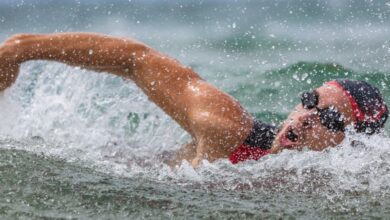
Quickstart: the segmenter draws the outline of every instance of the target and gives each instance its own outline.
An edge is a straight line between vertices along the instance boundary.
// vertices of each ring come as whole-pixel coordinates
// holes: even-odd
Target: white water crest
[[[179,142],[188,137],[175,123],[152,103],[148,101],[146,96],[131,82],[111,75],[91,72],[85,70],[51,62],[30,62],[23,65],[16,83],[2,95],[0,102],[1,109],[0,114],[4,119],[0,131],[2,137],[17,140],[26,140],[31,139],[40,140],[47,144],[41,151],[49,154],[60,155],[64,157],[71,156],[94,160],[102,157],[123,154],[150,155],[160,151],[168,146],[172,149],[179,146]],[[30,150],[28,146],[25,150]]]
[[[157,159],[161,153],[178,149],[182,144],[189,140],[189,136],[174,122],[152,103],[146,97],[133,83],[110,75],[95,73],[51,62],[30,62],[24,64],[16,84],[4,93],[0,99],[0,116],[2,120],[0,131],[0,145],[4,148],[14,148],[57,157],[69,161],[76,161],[110,174],[128,177],[141,177],[156,181],[210,188],[219,187],[228,190],[270,190],[299,192],[326,195],[331,201],[347,193],[370,193],[381,195],[389,194],[390,168],[390,138],[383,134],[370,137],[349,133],[343,143],[336,147],[319,152],[305,150],[301,152],[286,150],[277,155],[268,155],[257,161],[250,161],[233,166],[226,158],[209,164],[206,160],[198,169],[192,168],[190,164],[184,161],[177,169],[172,169]]]

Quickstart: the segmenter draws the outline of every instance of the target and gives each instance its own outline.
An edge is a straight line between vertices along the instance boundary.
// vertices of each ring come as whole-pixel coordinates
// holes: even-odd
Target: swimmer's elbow
[[[128,77],[133,78],[134,74],[139,70],[144,69],[145,65],[148,65],[152,56],[150,56],[154,53],[155,53],[153,49],[146,45],[141,43],[136,42],[136,43],[132,42],[127,44],[124,50],[120,51],[122,55],[117,59],[118,61],[118,68],[121,70],[125,77]]]

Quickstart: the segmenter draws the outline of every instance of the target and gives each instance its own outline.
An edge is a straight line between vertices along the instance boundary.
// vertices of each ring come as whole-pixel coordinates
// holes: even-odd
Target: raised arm
[[[137,41],[125,38],[118,38],[102,35],[87,33],[64,33],[60,34],[34,35],[21,34],[13,36],[4,43],[1,51],[6,55],[13,55],[8,59],[14,59],[15,64],[30,60],[51,60],[65,63],[69,65],[81,67],[97,71],[103,71],[115,74],[127,78],[131,78],[137,65],[148,53],[152,52],[152,49]]]
[[[15,80],[21,63],[30,60],[52,60],[100,72],[108,72],[132,80],[144,91],[146,95],[192,135],[196,152],[192,162],[195,166],[202,159],[212,160],[227,156],[234,148],[238,144],[242,143],[250,131],[253,121],[251,117],[239,104],[235,99],[217,89],[203,80],[191,69],[182,65],[177,61],[141,43],[134,40],[87,33],[64,33],[60,34],[36,35],[17,35],[7,40],[0,48],[0,89],[2,90],[10,86]],[[182,158],[188,158],[187,154]]]

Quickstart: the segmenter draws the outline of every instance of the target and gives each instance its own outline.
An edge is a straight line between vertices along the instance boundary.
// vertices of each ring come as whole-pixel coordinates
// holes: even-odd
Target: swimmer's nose
[[[314,125],[315,119],[316,116],[317,118],[316,110],[314,109],[310,110],[307,110],[303,112],[298,116],[297,121],[296,127],[305,129],[310,128]]]

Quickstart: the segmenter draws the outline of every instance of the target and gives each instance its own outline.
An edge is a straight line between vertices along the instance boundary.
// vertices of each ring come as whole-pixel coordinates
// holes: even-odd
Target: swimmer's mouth
[[[292,128],[290,128],[287,133],[287,135],[286,135],[289,140],[293,142],[297,142],[298,140],[298,135],[294,132]]]
[[[286,149],[292,148],[298,145],[299,136],[298,135],[296,131],[291,127],[289,127],[286,133],[286,134],[281,137],[280,143],[283,147],[284,148],[288,148]]]

